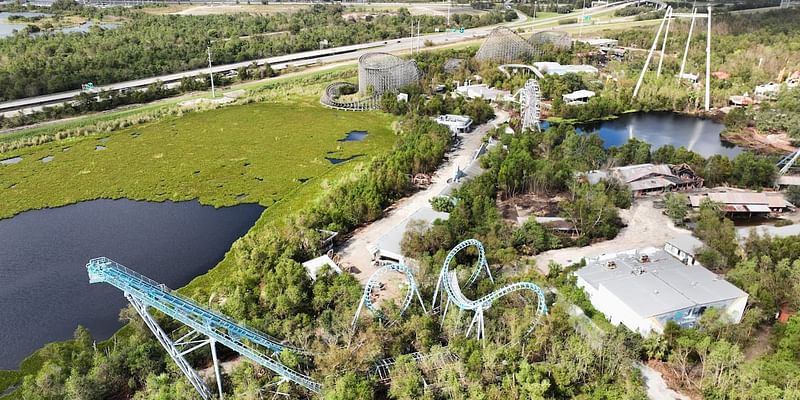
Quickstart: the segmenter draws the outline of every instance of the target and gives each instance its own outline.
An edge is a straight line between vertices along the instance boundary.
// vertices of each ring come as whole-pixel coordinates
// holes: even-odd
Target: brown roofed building
[[[669,165],[665,164],[639,164],[613,168],[608,171],[592,171],[586,174],[587,181],[595,183],[601,179],[607,179],[612,178],[628,185],[635,197],[639,197],[651,194],[692,189],[702,187],[703,179],[695,175],[691,167],[686,164]]]
[[[724,212],[732,217],[764,217],[774,214],[782,213],[794,208],[794,205],[785,200],[782,194],[778,193],[738,192],[716,192],[703,195],[695,195],[688,197],[693,208],[698,208],[702,202],[706,199],[722,204]]]

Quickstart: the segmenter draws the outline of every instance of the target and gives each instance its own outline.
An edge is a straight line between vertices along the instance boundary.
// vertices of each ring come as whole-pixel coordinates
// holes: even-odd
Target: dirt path
[[[452,174],[456,165],[463,169],[469,164],[475,152],[480,146],[487,131],[494,126],[507,120],[509,116],[505,113],[496,111],[496,118],[480,126],[470,133],[462,135],[462,139],[460,145],[448,154],[448,159],[432,176],[433,183],[426,189],[418,192],[411,196],[399,200],[385,217],[370,224],[354,232],[353,236],[345,243],[339,252],[342,262],[355,266],[359,270],[355,275],[360,282],[365,283],[377,268],[372,263],[372,257],[368,249],[369,245],[377,242],[380,237],[422,207],[429,206],[429,200],[443,191],[448,185],[447,180]]]
[[[620,215],[627,227],[622,229],[615,239],[604,241],[584,247],[572,247],[544,252],[534,257],[538,269],[546,275],[549,271],[548,263],[555,262],[562,265],[566,265],[574,263],[585,257],[599,256],[603,254],[647,247],[662,247],[667,240],[679,235],[691,233],[687,230],[678,228],[659,210],[653,207],[653,198],[635,200],[630,209],[620,211]]]
[[[640,370],[645,381],[645,385],[647,392],[648,398],[652,400],[690,400],[690,397],[680,393],[678,393],[668,387],[661,373],[647,365],[642,363],[637,363],[636,367]]]

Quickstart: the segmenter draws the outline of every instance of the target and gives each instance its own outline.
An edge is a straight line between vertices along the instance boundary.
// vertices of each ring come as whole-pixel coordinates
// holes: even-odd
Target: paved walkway
[[[348,263],[356,267],[360,271],[354,274],[360,282],[365,283],[377,268],[372,263],[372,257],[368,250],[368,246],[377,242],[380,237],[422,207],[429,206],[429,200],[438,195],[448,186],[447,180],[453,175],[456,165],[463,169],[469,164],[476,150],[480,147],[483,138],[489,129],[508,120],[507,113],[496,111],[496,118],[470,132],[462,135],[460,144],[447,155],[448,159],[432,176],[433,183],[427,188],[396,202],[388,213],[383,218],[355,231],[353,235],[338,252],[341,258],[341,263]]]

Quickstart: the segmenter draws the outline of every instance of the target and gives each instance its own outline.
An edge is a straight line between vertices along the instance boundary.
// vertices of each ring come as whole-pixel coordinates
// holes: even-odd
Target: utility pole
[[[706,66],[705,94],[705,110],[708,111],[710,110],[710,73],[711,51],[711,13],[712,7],[709,5],[707,8],[708,12],[707,19],[708,19],[707,28]]]
[[[583,6],[581,16],[581,22],[579,32],[579,38],[582,38],[582,32],[585,20],[585,0],[583,0]]]
[[[420,32],[421,23],[421,19],[419,19],[417,25],[417,52],[420,52],[420,41],[421,37]]]
[[[410,41],[410,47],[411,53],[413,56],[414,48],[414,23],[413,18],[411,22]]]
[[[447,17],[447,23],[446,25],[449,29],[450,23],[450,13],[452,0],[448,0]]]
[[[211,45],[207,46],[208,59],[209,67],[209,72],[211,87],[212,98],[216,97],[215,96],[215,89],[213,75],[212,62],[210,46]]]

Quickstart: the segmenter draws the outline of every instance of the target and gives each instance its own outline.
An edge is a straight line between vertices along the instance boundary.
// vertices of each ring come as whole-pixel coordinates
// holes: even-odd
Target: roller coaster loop
[[[374,290],[379,287],[381,283],[377,278],[386,272],[399,272],[405,275],[408,288],[406,295],[400,307],[401,315],[411,304],[415,295],[419,301],[424,311],[427,312],[419,292],[418,287],[411,271],[408,267],[402,264],[393,263],[384,266],[373,273],[366,284],[364,290],[361,300],[354,316],[352,323],[354,329],[361,312],[364,307],[374,315],[382,319],[386,319],[381,311],[377,309],[372,301],[371,297]]]

